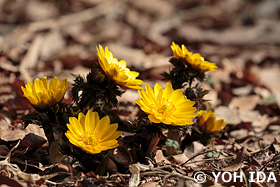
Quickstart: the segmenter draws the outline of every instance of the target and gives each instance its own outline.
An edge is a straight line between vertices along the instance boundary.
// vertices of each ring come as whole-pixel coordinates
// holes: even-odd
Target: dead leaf
[[[262,115],[257,111],[247,111],[245,112],[239,111],[240,115],[240,119],[244,122],[249,122],[253,123],[251,124],[255,131],[258,132],[264,131],[267,127],[269,125],[270,121],[267,115]]]
[[[1,139],[5,141],[12,141],[22,139],[26,136],[24,135],[26,135],[30,133],[33,133],[37,135],[45,138],[46,140],[43,129],[38,126],[39,125],[30,124],[26,129],[22,129],[16,128],[5,121],[3,120],[1,120],[0,123],[0,139]]]
[[[58,13],[58,9],[56,8],[54,4],[48,2],[34,1],[27,1],[25,5],[26,7],[25,12],[26,10],[27,17],[29,20],[34,21],[44,20],[45,19],[57,17]]]
[[[67,26],[64,29],[63,27],[63,32],[67,34],[71,37],[76,41],[82,44],[86,45],[90,45],[94,40],[94,38],[92,34],[91,34],[87,31],[82,23],[77,23],[79,24],[75,24]],[[106,25],[110,25],[108,24],[103,24]],[[105,28],[104,31],[106,31]],[[107,29],[110,30],[112,29]]]
[[[104,21],[98,28],[94,28],[94,31],[92,31],[94,34],[93,42],[94,40],[96,43],[100,43],[107,40],[111,41],[112,40],[117,40],[117,39],[122,41],[125,43],[133,38],[133,29],[128,26],[127,25],[120,22],[116,22],[115,20],[109,20],[105,19],[107,20],[102,20]],[[84,38],[87,36],[83,36]],[[81,34],[79,33],[78,33],[79,35]],[[96,40],[97,38],[97,42]]]
[[[140,185],[139,187],[159,187],[159,185],[160,187],[159,182],[147,182],[145,183]]]
[[[0,145],[0,155],[2,156],[6,156],[9,152],[9,150],[7,146],[5,145]]]
[[[63,142],[62,138],[59,138],[57,139],[53,142],[52,143],[50,146],[49,153],[49,158],[50,162],[55,163],[53,164],[59,163],[60,163],[60,162],[64,156],[61,152],[61,146],[63,143]]]
[[[259,87],[256,87],[255,86],[254,91],[256,94],[261,96],[262,98],[266,98],[271,97],[271,92],[266,88]]]
[[[156,163],[160,163],[164,162],[166,164],[171,164],[171,163],[163,154],[162,150],[157,150],[156,152],[155,159]]]
[[[232,89],[232,93],[235,95],[240,96],[245,96],[249,95],[252,91],[253,90],[253,86],[251,85],[246,85],[248,86],[240,87]]]
[[[274,66],[276,67],[266,68],[262,68],[262,69],[255,67],[257,68],[252,68],[252,73],[256,75],[259,78],[260,82],[267,86],[272,92],[276,97],[276,99],[279,107],[280,105],[280,88],[279,84],[280,76],[280,70],[279,65]]]
[[[47,140],[41,136],[35,135],[34,133],[30,133],[26,135],[25,136],[22,140],[21,143],[26,146],[30,148],[31,150],[35,150],[39,148],[45,143],[47,142]]]
[[[244,150],[242,147],[242,149],[238,151],[236,157],[233,162],[232,165],[231,165],[227,167],[222,169],[222,171],[235,171],[239,170],[242,166],[244,162],[244,158],[247,156],[245,152],[244,154]]]
[[[215,109],[215,112],[217,119],[224,119],[224,120],[227,124],[231,124],[236,125],[242,122],[241,121],[241,120],[239,116],[238,110],[234,108],[232,109],[229,108],[225,106],[220,106]]]
[[[204,149],[205,149],[205,146],[202,144],[196,141],[194,141],[190,146],[185,148],[184,153],[186,156],[187,157],[191,157],[189,156],[197,153],[198,153]],[[193,160],[196,161],[202,160],[204,157],[204,155],[198,155],[194,157]]]
[[[127,66],[129,67],[133,66],[137,68],[138,69],[143,69],[143,64],[145,57],[143,50],[137,49],[133,49],[127,46],[122,45],[122,44],[111,43],[107,45],[109,49],[114,55],[118,60],[124,60],[127,62]]]
[[[248,131],[245,129],[238,129],[240,130],[235,130],[230,132],[230,135],[237,140],[240,140],[247,137],[248,135]]]
[[[203,89],[208,90],[209,90],[209,93],[204,96],[203,99],[207,100],[207,102],[211,103],[212,106],[216,106],[218,103],[218,94],[217,90],[213,89],[210,85],[206,83],[202,83],[202,85]]]
[[[134,164],[132,164],[129,168],[129,169],[132,174],[129,180],[129,187],[135,187],[139,185],[140,181],[140,172],[143,171],[149,170],[153,169],[153,166],[150,162],[150,165],[145,165],[138,163]]]
[[[219,32],[210,29],[208,30],[202,29],[195,25],[186,25],[179,28],[178,35],[185,38],[189,41],[193,41],[200,42],[204,41],[213,42],[220,44],[227,45],[240,45],[265,43],[272,42],[271,38],[275,38],[273,42],[280,41],[275,36],[269,37],[270,34],[275,34],[280,31],[280,27],[274,27],[275,22],[267,20],[262,20],[252,27],[245,27],[238,25],[229,28]],[[266,31],[266,29],[271,27],[274,28],[269,35]]]
[[[122,165],[120,166],[124,166],[127,167],[133,163],[133,159],[130,152],[129,153],[128,147],[124,144],[122,140],[119,141],[119,146],[111,151],[110,151],[109,155],[110,153],[110,158],[116,163]]]
[[[180,164],[185,163],[188,159],[188,158],[185,153],[181,153],[183,154],[174,155],[173,157],[176,163]]]
[[[20,171],[17,175],[25,180],[25,181],[30,182],[32,183],[30,184],[37,184],[41,185],[43,183],[41,182],[46,182],[44,181],[54,177],[58,175],[58,173],[52,173],[54,174],[40,176],[39,174],[33,174],[21,172]],[[42,180],[43,178],[43,181]]]
[[[86,67],[92,68],[92,67],[96,62],[97,58],[96,54],[93,53],[89,51],[90,50],[81,45],[72,45],[70,46],[69,46],[60,52],[58,59],[58,60],[62,62],[64,70],[65,69],[71,69],[71,70],[77,66],[81,66],[82,65]]]
[[[3,175],[0,175],[0,183],[1,187],[7,186],[14,187],[23,187],[22,185],[15,180]]]
[[[236,108],[242,111],[249,111],[254,109],[260,100],[260,97],[257,95],[248,95],[250,96],[246,96],[234,97],[231,101],[229,105],[229,108]]]
[[[152,14],[158,17],[164,18],[168,17],[172,14],[173,10],[173,7],[171,3],[167,1],[155,0],[152,1],[148,0],[142,0],[141,2],[137,1],[132,1],[132,6],[134,6],[139,9],[143,10],[148,13],[151,14]],[[161,8],[158,8],[159,7]]]
[[[43,40],[44,39],[43,35],[37,35],[33,41],[26,55],[23,59],[20,66],[20,69],[30,69],[35,67],[38,61],[38,60],[40,53],[39,53],[42,46]]]
[[[60,51],[65,48],[66,42],[63,37],[59,30],[55,30],[53,31],[48,33],[44,36],[43,44],[42,42],[41,54],[40,54],[43,61],[44,59],[44,61],[53,59],[58,55]]]

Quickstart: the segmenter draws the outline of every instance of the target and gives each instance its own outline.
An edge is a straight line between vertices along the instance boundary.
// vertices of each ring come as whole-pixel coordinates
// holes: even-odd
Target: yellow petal
[[[152,100],[153,98],[153,102],[156,102],[156,99],[154,91],[146,82],[145,86],[146,92],[151,98]]]
[[[102,134],[103,134],[104,130],[106,130],[110,124],[110,118],[107,116],[103,117],[97,124],[95,130],[94,128],[95,133],[97,131]]]
[[[103,148],[102,147],[106,149],[107,148],[109,147],[112,148],[116,147],[118,144],[117,145],[118,141],[116,140],[106,140],[108,141],[101,142],[98,146],[99,148]]]
[[[90,110],[89,109],[85,117],[85,121],[84,126],[85,126],[84,128],[88,130],[94,130],[95,128],[95,124],[96,124],[95,120],[95,116],[93,112]]]
[[[159,92],[163,90],[161,86],[157,83],[156,83],[154,88],[154,92],[157,99],[158,97]]]
[[[155,118],[156,117],[152,114],[148,116],[149,120],[155,123],[160,123],[161,121],[159,119]]]
[[[48,87],[47,77],[43,77],[41,81],[42,81],[44,88],[47,89]]]
[[[85,124],[85,116],[81,111],[78,116],[78,120],[80,124]]]
[[[104,140],[104,141],[109,140],[114,140],[118,138],[118,137],[122,135],[122,132],[118,131],[116,132],[115,132],[110,136],[105,139]]]
[[[102,140],[106,140],[107,139],[115,133],[118,127],[118,124],[116,123],[114,124],[112,124],[107,127],[107,129],[105,129],[102,135]]]
[[[76,139],[73,135],[73,134],[67,131],[65,134],[66,136],[73,145],[80,147],[81,146],[81,142]]]
[[[57,90],[58,89],[59,81],[57,77],[55,77],[51,79],[49,83],[49,89],[53,90]]]
[[[81,133],[74,128],[73,127],[71,124],[67,124],[67,127],[72,134],[76,136],[76,138],[80,138],[80,137],[83,133],[84,132]]]
[[[174,91],[172,87],[172,85],[169,81],[166,85],[166,87],[163,93],[163,98],[170,98],[170,96],[171,96],[173,91]]]
[[[71,118],[70,116],[69,121],[72,126],[74,130],[75,128],[75,131],[79,133],[79,134],[83,134],[85,130],[84,129],[77,119],[78,118],[72,117]]]
[[[170,98],[170,101],[175,104],[177,104],[178,101],[183,97],[184,97],[184,96],[181,89],[176,89],[178,90],[175,90],[172,94]]]
[[[126,66],[126,61],[122,60],[120,60],[119,62],[119,66],[120,65],[125,68]],[[137,74],[136,78],[138,76]]]

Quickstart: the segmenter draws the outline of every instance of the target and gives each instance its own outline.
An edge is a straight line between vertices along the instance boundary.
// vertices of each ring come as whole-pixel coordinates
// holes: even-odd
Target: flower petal
[[[94,128],[95,133],[97,131],[102,134],[103,134],[103,132],[107,129],[110,124],[110,118],[107,116],[103,117],[97,124],[95,130]]]

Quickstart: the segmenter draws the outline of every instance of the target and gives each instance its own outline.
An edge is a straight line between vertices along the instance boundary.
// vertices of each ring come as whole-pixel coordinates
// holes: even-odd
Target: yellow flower
[[[139,94],[142,100],[136,100],[136,102],[141,108],[145,113],[149,114],[148,118],[155,123],[159,123],[161,122],[170,125],[175,125],[173,126],[179,125],[181,126],[189,124],[193,124],[192,117],[196,117],[197,115],[195,112],[196,108],[192,106],[196,103],[195,102],[188,100],[183,93],[181,89],[178,89],[174,91],[170,82],[168,82],[164,91],[161,86],[157,83],[154,88],[154,90],[147,84],[145,84],[146,91],[138,91]]]
[[[200,110],[198,113],[198,121],[199,127],[200,127],[207,132],[217,132],[221,130],[226,124],[223,119],[217,120],[216,121],[216,116],[214,112],[210,111]]]
[[[34,82],[34,84],[30,82],[24,87],[21,87],[25,97],[35,106],[42,109],[51,107],[53,106],[62,100],[67,89],[67,85],[68,85],[67,79],[64,79],[64,80],[60,82],[57,77],[52,78],[49,83],[46,77],[45,77],[41,80],[37,78]]]
[[[171,47],[171,48],[173,52],[174,57],[178,59],[191,59],[192,53],[193,52],[189,52],[185,46],[186,45],[182,45],[182,50],[177,43],[176,45],[173,41]]]
[[[73,145],[79,147],[86,152],[92,154],[96,154],[101,152],[107,150],[114,148],[118,146],[118,141],[116,140],[123,132],[116,132],[119,124],[115,123],[110,125],[110,120],[108,116],[99,119],[99,116],[97,112],[93,112],[89,109],[85,117],[84,113],[79,113],[78,119],[74,117],[70,117],[69,120],[70,124],[67,124],[68,129],[65,135]]]
[[[193,54],[193,53],[188,51],[186,47],[183,44],[182,46],[182,50],[179,45],[172,42],[171,48],[173,52],[174,57],[177,59],[181,59],[186,65],[190,65],[193,68],[203,73],[209,71],[215,71],[217,68],[216,64],[204,60],[204,59],[201,55],[197,53]]]
[[[135,78],[138,77],[139,73],[134,71],[130,71],[130,69],[126,67],[126,61],[122,60],[118,62],[118,59],[114,58],[112,53],[108,50],[108,47],[105,47],[105,51],[101,45],[99,45],[99,49],[96,47],[98,54],[98,60],[101,67],[106,74],[110,79],[114,81],[121,86],[128,88],[135,89],[144,89],[138,85],[144,84],[145,83],[141,80]]]

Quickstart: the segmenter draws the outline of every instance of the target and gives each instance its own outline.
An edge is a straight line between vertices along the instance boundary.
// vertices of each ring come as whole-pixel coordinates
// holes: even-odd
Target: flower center
[[[155,104],[152,105],[152,108],[163,116],[165,117],[168,116],[172,115],[172,114],[175,110],[176,109],[173,103],[168,100],[164,98],[160,99],[158,99]]]
[[[98,131],[93,132],[93,130],[89,130],[85,132],[81,137],[81,141],[84,143],[88,145],[92,145],[96,146],[97,145],[101,142],[101,138],[102,134]]]
[[[112,77],[117,77],[119,73],[117,69],[115,68],[117,67],[114,67],[109,69],[110,75],[114,76]]]
[[[117,77],[121,74],[119,73],[124,74],[125,74],[125,69],[122,67],[117,63],[111,63],[110,66],[109,71],[110,75],[115,76],[113,77]]]

